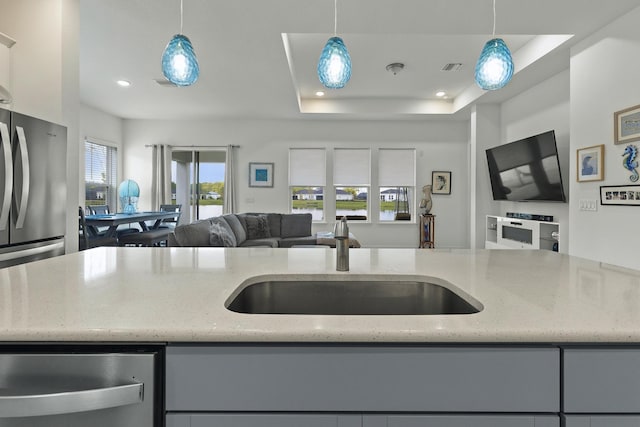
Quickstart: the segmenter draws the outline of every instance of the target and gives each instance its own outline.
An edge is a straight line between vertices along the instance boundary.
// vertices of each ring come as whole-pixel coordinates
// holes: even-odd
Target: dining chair
[[[109,214],[111,213],[108,205],[93,205],[89,207],[93,215],[102,215]]]
[[[79,207],[79,247],[80,251],[100,246],[118,246],[118,239],[115,237],[108,237],[103,235],[92,233],[90,228],[87,227],[84,211],[83,207]]]
[[[158,228],[167,228],[174,229],[178,223],[181,213],[181,204],[160,204],[160,211],[167,212],[175,212],[178,214],[174,217],[163,219],[161,224]]]

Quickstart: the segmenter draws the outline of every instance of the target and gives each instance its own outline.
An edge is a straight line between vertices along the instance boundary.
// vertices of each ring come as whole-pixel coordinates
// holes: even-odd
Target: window
[[[369,211],[368,196],[370,188],[370,175],[371,153],[370,149],[348,149],[336,148],[334,151],[333,183],[335,187],[336,215],[336,220],[346,216],[348,220],[367,220],[369,217]]]
[[[85,140],[85,205],[108,205],[110,209],[115,212],[117,209],[117,151],[116,147],[96,143]]]
[[[326,184],[326,153],[325,149],[306,148],[302,149],[296,148],[292,148],[289,152],[289,183],[291,206],[291,213],[311,213],[314,221],[320,221],[324,220],[324,188]]]
[[[415,166],[416,162],[415,149],[379,149],[379,177],[380,221],[393,221],[405,219],[409,219],[408,214],[415,210]]]

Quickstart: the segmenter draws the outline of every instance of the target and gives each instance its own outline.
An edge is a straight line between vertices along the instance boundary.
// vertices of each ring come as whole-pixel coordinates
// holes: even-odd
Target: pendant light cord
[[[337,0],[334,0],[334,37],[337,36]]]
[[[496,0],[493,0],[493,27],[492,38],[495,38],[496,24]]]
[[[183,0],[181,0],[180,3],[180,34],[183,34]],[[495,0],[494,1],[494,8],[495,6]]]

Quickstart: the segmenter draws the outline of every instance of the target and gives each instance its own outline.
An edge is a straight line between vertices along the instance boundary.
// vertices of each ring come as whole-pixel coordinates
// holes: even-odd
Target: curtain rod
[[[168,145],[172,147],[185,148],[200,148],[204,149],[209,148],[227,148],[228,146],[229,145],[219,146],[207,146],[185,145],[176,145],[166,144],[164,145]],[[153,147],[159,145],[163,145],[161,144],[145,144],[145,148]],[[241,146],[239,145],[231,145],[232,148],[238,148]]]

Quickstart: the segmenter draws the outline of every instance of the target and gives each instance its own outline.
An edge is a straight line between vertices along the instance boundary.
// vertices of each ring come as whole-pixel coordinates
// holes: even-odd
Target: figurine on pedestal
[[[424,209],[423,214],[424,215],[425,215],[429,214],[432,208],[432,202],[431,195],[432,185],[426,185],[422,187],[423,197],[420,203],[419,208]]]

